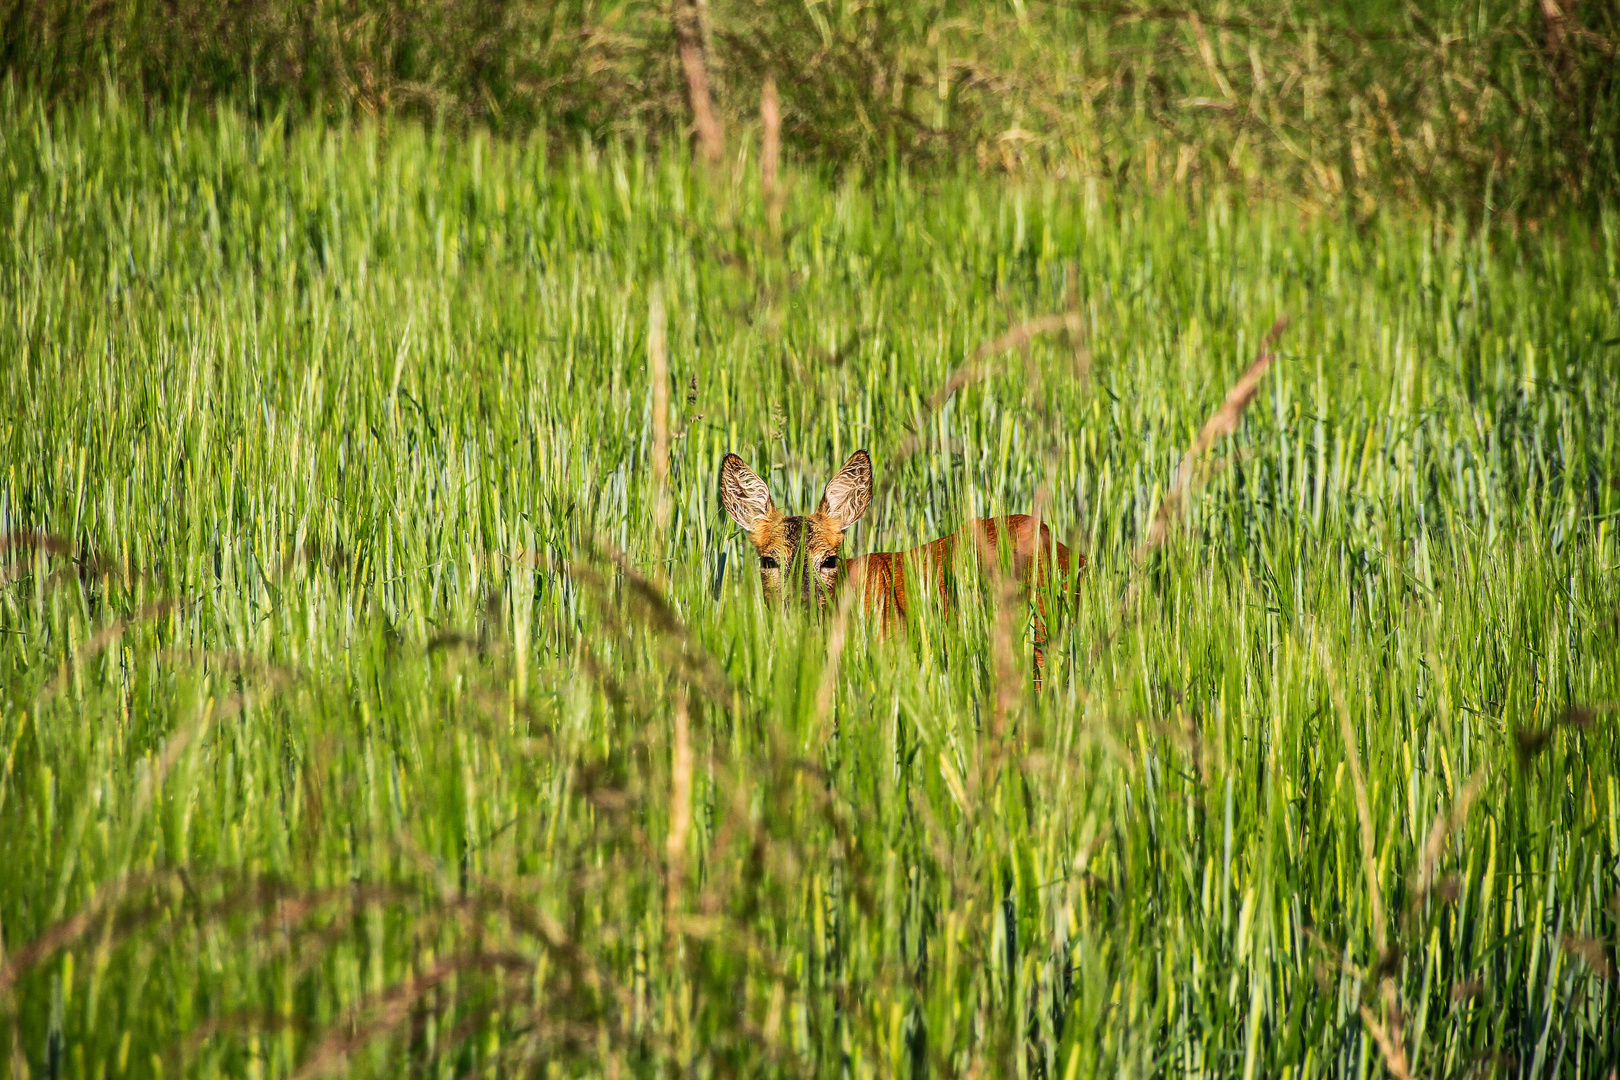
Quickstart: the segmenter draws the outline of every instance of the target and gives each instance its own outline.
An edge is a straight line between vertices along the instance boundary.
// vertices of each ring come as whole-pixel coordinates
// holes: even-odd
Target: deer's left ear
[[[817,512],[831,519],[841,529],[847,529],[861,517],[868,507],[872,496],[873,474],[870,456],[864,448],[853,453],[840,470],[828,483]]]

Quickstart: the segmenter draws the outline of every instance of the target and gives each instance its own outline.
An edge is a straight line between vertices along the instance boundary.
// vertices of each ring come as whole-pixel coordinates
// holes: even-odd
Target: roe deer
[[[903,552],[876,552],[846,560],[839,559],[845,532],[864,514],[872,497],[873,475],[870,456],[865,449],[854,452],[828,484],[815,514],[787,517],[771,501],[766,483],[735,453],[726,454],[720,469],[720,497],[727,514],[747,533],[759,557],[762,590],[769,603],[789,599],[803,606],[823,606],[843,587],[860,589],[864,614],[878,617],[884,630],[904,620],[919,598],[931,597],[947,614],[955,584],[954,560],[960,544],[971,546],[981,568],[990,565],[1002,539],[1011,547],[1013,576],[1027,588],[1033,575],[1037,590],[1050,585],[1054,563],[1060,582],[1068,583],[1072,572],[1086,568],[1084,555],[1073,556],[1062,542],[1054,543],[1049,526],[1040,524],[1040,555],[1036,572],[1035,518],[1027,515],[974,519],[956,533]],[[1044,602],[1036,595],[1034,668],[1037,689],[1043,681],[1045,633]]]

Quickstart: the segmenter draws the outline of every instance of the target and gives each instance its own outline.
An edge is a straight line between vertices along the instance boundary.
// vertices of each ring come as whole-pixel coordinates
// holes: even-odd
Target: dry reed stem
[[[410,1007],[424,995],[455,975],[467,970],[504,970],[514,978],[532,975],[534,959],[516,953],[496,952],[478,952],[450,957],[438,963],[426,973],[393,985],[375,999],[368,999],[351,1006],[333,1026],[333,1030],[321,1041],[295,1075],[296,1080],[309,1080],[340,1069],[351,1052],[396,1028],[408,1018]],[[368,1012],[372,1014],[367,1023],[360,1024]]]
[[[1045,647],[1050,638],[1046,617],[1045,599],[1039,588],[1041,558],[1046,554],[1052,562],[1051,582],[1057,582],[1059,615],[1072,583],[1063,579],[1056,557],[1056,531],[1052,535],[1053,545],[1049,554],[1042,536],[1044,514],[1057,464],[1057,451],[1054,443],[1048,439],[1043,461],[1045,468],[1033,496],[1031,514],[1034,520],[1035,554],[1032,564],[1031,591],[1035,607],[1036,629],[1036,646],[1034,672],[1034,689],[1038,694],[1044,687],[1046,671]],[[1086,338],[1082,314],[1078,267],[1072,262],[1065,266],[1065,329],[1074,364],[1074,378],[1082,393],[1088,388],[1092,358]],[[1048,431],[1055,425],[1047,396],[1036,394],[1036,411]],[[1033,389],[1039,386],[1039,373],[1032,362],[1029,366],[1028,386]],[[1077,560],[1083,558],[1076,545],[1071,544],[1071,553]],[[1071,561],[1071,573],[1078,574],[1080,568]]]
[[[649,299],[648,363],[651,392],[652,449],[651,472],[653,489],[656,542],[663,548],[667,545],[670,511],[667,484],[669,460],[669,378],[665,331],[665,309],[662,285],[656,283],[651,287]]]
[[[596,993],[611,996],[623,1010],[630,1008],[630,992],[615,981],[609,971],[572,938],[557,919],[505,884],[469,869],[466,876],[483,891],[465,899],[440,900],[440,909],[457,913],[498,914],[513,929],[539,943],[551,958],[557,960],[571,976]],[[420,868],[437,882],[442,897],[456,897],[461,889],[444,875],[441,867],[417,845],[407,832],[395,831],[395,837],[402,849]],[[641,848],[649,858],[657,858],[644,844]]]
[[[1606,980],[1615,979],[1617,969],[1606,953],[1607,944],[1599,938],[1581,936],[1565,932],[1560,937],[1560,945],[1565,951],[1582,959],[1597,975]]]
[[[584,544],[591,558],[611,562],[622,574],[629,598],[636,602],[628,606],[646,628],[665,641],[662,658],[671,669],[680,672],[683,678],[701,688],[710,699],[727,707],[742,699],[741,693],[714,659],[692,635],[669,601],[657,586],[634,568],[627,555],[599,537],[585,537]],[[610,633],[625,634],[626,627],[612,613],[610,602],[613,591],[606,577],[591,564],[575,561],[564,564],[570,577],[593,590],[600,601],[601,628]]]
[[[1391,1025],[1387,1028],[1377,1020],[1370,1007],[1363,1005],[1359,1011],[1364,1023],[1379,1049],[1389,1071],[1396,1080],[1412,1080],[1405,1051],[1398,1009],[1393,1016]]]
[[[1145,536],[1134,552],[1133,561],[1140,568],[1151,553],[1167,540],[1172,520],[1179,515],[1192,481],[1197,460],[1218,440],[1235,432],[1244,410],[1256,394],[1261,379],[1272,363],[1271,346],[1288,324],[1288,317],[1284,315],[1278,318],[1260,345],[1255,361],[1229,389],[1222,402],[1206,421],[1179,464],[1174,479],[1159,504]],[[1094,645],[1091,658],[1095,661],[1110,647],[1135,603],[1140,591],[1140,577],[1130,580],[1121,599],[1114,629]]]
[[[1389,948],[1387,920],[1377,876],[1376,838],[1359,753],[1357,737],[1325,643],[1319,643],[1319,654],[1338,720],[1352,781],[1363,849],[1364,871],[1367,879],[1378,959],[1373,973],[1385,972],[1380,980],[1387,1027],[1375,1017],[1370,1007],[1364,1004],[1360,1008],[1360,1015],[1377,1045],[1391,1074],[1401,1080],[1411,1080],[1403,1039],[1403,1016],[1396,981],[1390,970],[1395,959]]]
[[[849,616],[857,600],[857,589],[847,583],[840,591],[836,612],[829,631],[826,659],[818,686],[816,701],[817,716],[825,720],[830,716],[842,655],[846,642]]]
[[[779,181],[780,153],[780,112],[776,80],[773,73],[767,73],[762,86],[760,112],[762,129],[761,184],[770,229],[774,234],[779,228],[782,203]]]
[[[105,952],[111,945],[113,927],[112,922],[129,891],[142,883],[125,870],[105,896],[97,898],[92,905],[48,929],[20,952],[8,958],[0,946],[0,1003],[10,1015],[14,1031],[17,1022],[15,1009],[11,1007],[11,990],[21,972],[51,953],[84,936],[95,923],[98,915],[105,913],[107,920],[99,951]],[[216,711],[210,698],[201,710],[196,721],[174,734],[154,767],[146,773],[133,801],[128,828],[133,837],[156,791],[161,787],[174,763],[190,743],[213,722],[233,714],[252,701],[246,693],[231,696]],[[25,1060],[22,1071],[17,1070],[17,1055],[14,1051],[13,1070],[18,1076],[27,1075]],[[284,673],[274,669],[269,672],[273,681],[286,678]],[[182,869],[178,875],[183,883],[186,878]]]
[[[996,681],[992,712],[991,734],[999,757],[1001,740],[1006,730],[1007,718],[1018,709],[1022,696],[1022,679],[1018,676],[1013,639],[1012,609],[1018,603],[1019,592],[1016,574],[1002,565],[998,545],[993,543],[982,533],[975,532],[980,566],[988,570],[995,592],[995,617],[992,627],[992,658]],[[1009,548],[1017,542],[1010,539]],[[1039,547],[1039,533],[1035,544]]]
[[[170,597],[148,603],[126,618],[114,621],[75,649],[72,656],[72,668],[78,668],[118,639],[130,628],[145,620],[162,616],[178,606],[179,599]],[[65,686],[69,677],[69,665],[64,663],[58,676],[41,693],[36,705],[42,705],[54,699]]]
[[[1319,644],[1319,655],[1338,719],[1352,781],[1362,841],[1364,868],[1368,884],[1376,946],[1381,960],[1388,947],[1386,916],[1377,877],[1376,842],[1370,807],[1360,761],[1357,737],[1326,646],[1325,642]]]
[[[0,535],[0,555],[17,548],[25,552],[22,556],[0,566],[0,587],[4,587],[25,575],[38,552],[71,559],[74,550],[72,544],[63,537],[37,530],[18,530]]]
[[[1273,362],[1272,346],[1288,324],[1288,317],[1284,315],[1278,318],[1260,344],[1255,361],[1229,389],[1220,406],[1212,413],[1183,457],[1171,485],[1161,500],[1145,537],[1136,552],[1136,561],[1140,563],[1167,538],[1172,520],[1178,516],[1192,481],[1197,460],[1217,441],[1235,432],[1245,409],[1258,391],[1261,380]]]
[[[1044,460],[1045,469],[1033,495],[1030,515],[1033,521],[1034,552],[1031,565],[1030,598],[1034,613],[1033,691],[1038,695],[1044,688],[1046,665],[1045,647],[1049,643],[1046,604],[1041,585],[1040,568],[1043,556],[1047,557],[1050,563],[1049,581],[1058,583],[1059,591],[1066,594],[1068,587],[1063,578],[1056,551],[1057,537],[1054,529],[1050,554],[1043,537],[1043,513],[1047,499],[1049,477],[1055,466],[1050,444]]]
[[[986,360],[1004,352],[1027,345],[1040,335],[1066,329],[1077,335],[1083,327],[1077,310],[1030,319],[979,347],[968,361],[957,368],[928,400],[921,419],[925,421],[940,409],[950,397],[969,384],[991,373]],[[908,458],[919,447],[922,437],[920,427],[891,456],[890,467]]]
[[[1429,832],[1423,849],[1413,902],[1415,907],[1432,886],[1434,871],[1440,857],[1446,838],[1463,822],[1470,807],[1483,787],[1486,775],[1483,770],[1476,773],[1466,781],[1449,811],[1438,813]]]
[[[679,57],[684,73],[688,107],[691,113],[694,139],[704,160],[711,166],[719,165],[724,153],[723,130],[712,100],[704,45],[702,37],[702,23],[699,0],[676,0],[673,23]]]
[[[1083,328],[1076,291],[1071,288],[1066,312],[1028,320],[980,346],[968,361],[956,369],[928,400],[918,427],[896,450],[889,460],[881,485],[871,500],[873,505],[883,506],[893,486],[896,467],[916,452],[921,443],[924,422],[940,409],[948,399],[965,386],[988,374],[987,360],[1005,351],[1027,345],[1040,335],[1060,330],[1069,330],[1071,341],[1078,342]],[[842,652],[847,639],[847,621],[856,600],[854,588],[843,588],[829,634],[827,659],[817,691],[817,715],[824,718],[830,714]],[[1077,364],[1082,374],[1089,373],[1089,356],[1077,346]]]
[[[84,940],[99,925],[104,926],[102,949],[114,947],[152,923],[170,921],[171,907],[155,902],[142,907],[124,907],[125,899],[140,890],[152,890],[164,886],[183,888],[195,899],[197,893],[183,870],[124,877],[93,896],[81,910],[54,923],[0,966],[0,998],[9,993],[24,972]],[[295,919],[334,900],[348,899],[355,904],[405,896],[403,891],[391,886],[342,886],[305,894],[294,892],[289,885],[251,878],[245,886],[209,902],[198,901],[192,913],[192,922],[219,921],[254,905],[277,905],[276,911],[289,911]],[[165,928],[169,934],[193,923],[171,923]],[[206,884],[223,884],[225,880],[214,874]],[[274,911],[264,917],[260,925],[275,917]]]
[[[73,549],[71,543],[63,537],[42,531],[25,529],[0,534],[0,554],[16,548],[31,551],[42,550],[49,554],[61,556],[71,556]]]
[[[691,797],[693,760],[686,693],[683,689],[676,694],[671,752],[671,781],[669,815],[670,825],[665,845],[666,873],[665,928],[675,928],[673,934],[666,929],[666,945],[672,950],[678,948],[680,897],[685,870],[687,839],[691,824]]]
[[[245,691],[219,701],[209,697],[197,712],[193,721],[172,734],[153,768],[147,771],[138,787],[127,818],[131,830],[137,828],[150,804],[167,779],[167,775],[181,756],[194,741],[200,741],[214,724],[237,714],[254,702],[254,695]],[[261,673],[273,687],[284,686],[296,677],[280,669],[271,669]]]

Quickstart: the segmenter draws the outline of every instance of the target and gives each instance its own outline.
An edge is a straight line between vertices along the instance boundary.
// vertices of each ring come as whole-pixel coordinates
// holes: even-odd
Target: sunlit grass
[[[545,149],[392,129],[249,128],[230,113],[152,116],[113,103],[47,117],[15,99],[0,118],[0,445],[0,944],[0,1048],[14,1073],[53,1076],[350,1074],[1188,1076],[1608,1074],[1620,1060],[1615,942],[1620,936],[1620,595],[1616,217],[1512,236],[1400,216],[1355,226],[1278,207],[1107,192],[1080,184],[794,178],[780,234],[771,233],[747,163],[716,180],[629,151],[548,159]],[[830,675],[826,628],[761,608],[749,553],[714,499],[719,456],[742,452],[790,511],[810,510],[839,461],[864,445],[875,459],[880,497],[852,535],[852,553],[912,546],[980,514],[1042,511],[1092,566],[1051,645],[1046,691],[997,685],[994,616],[977,604],[883,640],[857,620]],[[1142,567],[1132,557],[1192,435],[1284,311],[1281,357],[1235,435],[1208,455],[1181,529]],[[670,529],[654,529],[646,334],[653,285],[667,303],[671,414]],[[928,399],[983,341],[1074,302],[1085,332],[1040,337],[931,412]]]

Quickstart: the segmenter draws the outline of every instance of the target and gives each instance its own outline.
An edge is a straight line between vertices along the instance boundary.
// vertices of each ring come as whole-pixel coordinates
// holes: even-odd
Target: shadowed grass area
[[[0,1051],[15,1076],[617,1075],[1096,1076],[1606,1075],[1619,1064],[1620,600],[1617,298],[1620,222],[1610,211],[1532,235],[1469,231],[1443,218],[1375,216],[1358,227],[1221,195],[1106,198],[1086,183],[793,177],[777,232],[748,169],[711,180],[629,150],[548,162],[543,148],[392,128],[250,127],[231,112],[139,115],[111,100],[54,115],[13,97],[0,120],[0,535]],[[801,620],[762,608],[746,543],[721,517],[713,482],[721,454],[743,453],[785,507],[808,510],[841,460],[866,446],[879,492],[846,551],[897,550],[953,531],[968,516],[1039,511],[1092,564],[1047,648],[1046,690],[1031,694],[978,581],[952,620],[923,615],[886,641],[860,620]],[[1246,413],[1179,484],[1181,458],[1283,312],[1292,319]],[[647,328],[655,286],[665,313],[668,431],[654,431]],[[939,395],[984,343],[1054,313],[1046,328]],[[1171,484],[1179,492],[1162,545],[1142,543]]]
[[[1531,227],[1573,205],[1591,211],[1620,196],[1620,9],[1602,0],[1277,0],[1164,3],[1153,0],[813,0],[490,0],[262,0],[222,4],[208,0],[10,0],[0,20],[0,81],[27,87],[59,106],[94,100],[111,86],[143,100],[207,107],[223,102],[266,120],[280,116],[399,118],[524,138],[542,132],[563,158],[579,145],[641,140],[677,147],[689,129],[715,158],[748,152],[767,96],[785,147],[802,162],[840,172],[905,164],[926,172],[974,171],[1093,178],[1128,191],[1243,189],[1362,219],[1384,204],[1454,206],[1475,221],[1511,216]]]

